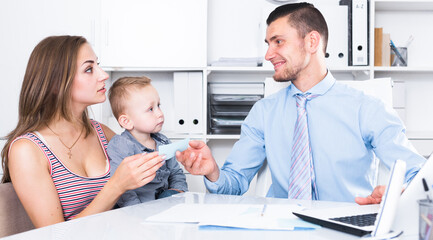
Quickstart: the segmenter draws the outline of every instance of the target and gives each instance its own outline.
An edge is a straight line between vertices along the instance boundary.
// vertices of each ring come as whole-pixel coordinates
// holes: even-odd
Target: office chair
[[[364,91],[366,94],[371,95],[380,99],[387,105],[393,107],[392,98],[392,89],[393,83],[391,78],[382,78],[378,79],[373,79],[360,81],[352,80],[336,80],[341,83],[346,84],[356,89]],[[266,159],[264,163],[257,173],[257,179],[255,191],[255,196],[265,197],[267,193],[272,182],[271,174]],[[276,82],[271,78],[266,78],[265,83],[265,97],[270,95],[278,91],[283,88],[287,87],[290,83],[287,82],[283,83]],[[386,184],[389,174],[389,170],[377,159],[379,161],[378,170],[378,178],[377,185],[382,185]]]
[[[14,190],[12,183],[7,183],[0,184],[0,238],[15,234],[34,229],[34,227],[32,223]]]

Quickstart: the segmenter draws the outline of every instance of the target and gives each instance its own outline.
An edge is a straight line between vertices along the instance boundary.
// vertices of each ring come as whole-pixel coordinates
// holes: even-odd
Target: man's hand
[[[365,197],[356,197],[354,201],[360,205],[377,204],[379,204],[380,203],[385,192],[386,188],[386,186],[382,185],[380,185],[376,187],[375,188],[372,193],[372,194],[364,198]]]
[[[186,150],[182,152],[176,151],[176,158],[185,168],[189,172],[194,175],[203,175],[211,181],[214,182],[218,180],[219,176],[219,169],[214,159],[208,146],[204,142],[200,141],[190,141],[189,143],[190,147]]]

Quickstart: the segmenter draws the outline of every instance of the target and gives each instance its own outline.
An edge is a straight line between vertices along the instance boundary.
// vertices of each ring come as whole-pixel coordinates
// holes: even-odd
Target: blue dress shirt
[[[174,156],[174,158],[166,159],[165,164],[157,170],[155,178],[150,182],[139,188],[125,192],[116,203],[121,207],[128,206],[156,199],[156,197],[164,191],[171,188],[183,191],[187,191],[188,189],[185,176]],[[155,149],[150,149],[144,146],[134,138],[134,137],[129,131],[125,130],[121,135],[114,136],[110,141],[108,145],[107,151],[110,161],[110,172],[112,176],[125,157],[131,156],[140,153],[151,152]],[[162,134],[157,133],[150,136],[155,140],[157,150],[160,145],[170,144],[170,140]]]
[[[353,202],[356,196],[369,196],[377,183],[377,178],[379,158],[389,169],[397,158],[407,162],[406,182],[410,181],[416,174],[426,159],[418,154],[405,135],[405,128],[396,113],[390,106],[386,106],[381,100],[365,94],[361,91],[337,82],[329,71],[327,76],[307,92],[320,95],[307,103],[307,111],[311,146],[319,200],[340,201]],[[250,182],[266,159],[271,172],[272,184],[267,194],[268,197],[287,198],[289,181],[293,135],[297,115],[295,94],[302,92],[292,85],[272,95],[257,102],[253,107],[242,125],[240,139],[235,144],[220,172],[220,177],[216,182],[212,182],[205,178],[205,185],[211,193],[216,193],[240,195],[248,190]]]

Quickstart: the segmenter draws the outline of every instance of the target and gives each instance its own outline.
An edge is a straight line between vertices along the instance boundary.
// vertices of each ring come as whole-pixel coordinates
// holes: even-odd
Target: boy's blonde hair
[[[130,90],[135,89],[140,89],[146,86],[150,85],[151,79],[145,76],[139,77],[123,77],[114,82],[109,91],[109,99],[112,111],[117,120],[121,114],[124,113],[126,106],[126,102],[130,95]]]

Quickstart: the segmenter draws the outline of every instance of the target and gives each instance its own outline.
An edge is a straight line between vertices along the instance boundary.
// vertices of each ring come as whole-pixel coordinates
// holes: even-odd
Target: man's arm
[[[250,183],[262,165],[266,157],[264,134],[264,107],[262,103],[258,102],[253,107],[247,117],[244,121],[241,128],[241,135],[239,140],[235,143],[220,172],[220,176],[217,182],[212,182],[205,179],[205,184],[209,191],[214,193],[225,194],[241,195],[248,191]]]
[[[235,144],[223,167],[220,170],[214,159],[208,146],[204,143],[200,141],[190,141],[190,147],[184,152],[175,154],[178,160],[184,165],[186,170],[195,175],[204,175],[206,188],[212,193],[240,195],[246,192],[249,188],[249,184],[263,163],[266,156],[263,133],[263,116],[262,107],[255,104],[242,125],[242,131],[240,139]]]
[[[364,139],[369,142],[376,155],[389,170],[397,159],[405,160],[407,167],[405,177],[405,184],[409,183],[419,170],[421,166],[425,161],[425,158],[418,153],[409,141],[405,133],[405,127],[395,111],[390,106],[386,106],[383,102],[376,100],[364,105],[362,109],[362,115],[365,123],[362,127]],[[356,197],[354,201],[361,205],[368,204],[375,204],[380,203],[382,197],[385,192],[386,186],[377,186],[370,195],[366,197]]]

